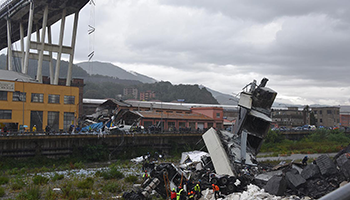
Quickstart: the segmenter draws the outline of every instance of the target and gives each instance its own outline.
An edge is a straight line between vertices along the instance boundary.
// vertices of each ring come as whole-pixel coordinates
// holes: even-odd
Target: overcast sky
[[[154,78],[158,80],[169,81],[174,84],[201,84],[217,91],[230,94],[238,94],[245,85],[255,79],[259,82],[264,77],[270,79],[267,86],[278,92],[277,100],[282,103],[342,105],[350,105],[350,23],[350,1],[306,0],[247,0],[241,1],[227,0],[96,0],[95,15],[91,14],[91,7],[87,4],[80,13],[78,35],[75,59],[75,63],[87,60],[87,56],[93,45],[95,52],[94,61],[111,62],[128,71],[134,71]],[[96,30],[93,38],[88,35],[88,24],[95,24]]]

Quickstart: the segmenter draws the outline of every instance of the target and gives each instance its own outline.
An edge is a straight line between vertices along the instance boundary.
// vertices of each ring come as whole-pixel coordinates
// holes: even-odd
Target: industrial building
[[[18,131],[22,124],[27,131],[31,130],[35,124],[37,131],[43,131],[48,124],[54,131],[67,130],[71,124],[73,124],[79,116],[80,110],[79,108],[81,99],[79,94],[82,89],[83,84],[81,79],[75,81],[73,78],[72,86],[54,85],[42,83],[39,83],[27,75],[13,71],[5,70],[0,70],[0,125],[2,129],[5,125],[9,131]]]

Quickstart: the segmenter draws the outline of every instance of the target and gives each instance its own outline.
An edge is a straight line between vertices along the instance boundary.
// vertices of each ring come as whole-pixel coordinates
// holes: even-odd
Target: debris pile
[[[298,170],[291,168],[294,164],[292,163],[284,167],[284,169],[279,169],[282,173],[272,176],[263,187],[268,193],[276,195],[285,196],[291,195],[304,196],[308,196],[312,198],[319,198],[333,191],[338,188],[342,184],[348,183],[346,182],[350,180],[349,171],[350,173],[350,151],[343,151],[341,155],[333,161],[331,158],[326,155],[322,155],[320,156],[310,164],[306,166],[304,166],[300,174]],[[350,149],[350,146],[345,149]]]
[[[227,195],[233,194],[230,198],[245,199],[256,195],[252,191],[260,194],[259,199],[270,198],[268,194],[280,196],[304,197],[319,198],[336,189],[350,179],[350,146],[338,153],[334,160],[325,155],[320,156],[311,164],[307,165],[307,157],[304,158],[302,163],[284,163],[269,169],[259,166],[255,158],[272,121],[270,117],[272,105],[277,93],[265,86],[268,81],[265,77],[257,87],[256,80],[244,87],[240,96],[239,107],[239,116],[236,122],[233,133],[225,131],[221,131],[211,128],[207,131],[202,136],[209,154],[202,152],[187,152],[183,154],[180,166],[176,167],[173,163],[163,163],[146,167],[150,170],[150,176],[145,181],[140,188],[135,191],[124,193],[123,198],[128,199],[146,199],[150,197],[151,191],[155,191],[165,199],[169,199],[172,192],[176,192],[179,197],[185,197],[187,193],[189,198],[199,199],[202,195],[206,199],[213,198],[213,193],[208,191],[213,190],[216,196],[223,198]],[[193,191],[198,184],[201,192]]]

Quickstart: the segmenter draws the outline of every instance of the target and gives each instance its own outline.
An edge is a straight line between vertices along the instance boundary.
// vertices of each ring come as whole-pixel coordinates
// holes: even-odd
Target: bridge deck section
[[[12,25],[11,29],[12,29],[11,41],[14,42],[18,41],[20,38],[20,23],[23,23],[24,29],[24,36],[28,35],[27,34],[27,28],[29,12],[29,0],[14,0],[8,1],[1,1],[0,10],[0,50],[7,47],[7,19],[10,18]],[[66,16],[70,15],[77,12],[89,2],[89,0],[33,0],[34,4],[33,28],[32,33],[36,32],[36,28],[40,29],[42,28],[43,14],[47,4],[49,11],[47,24],[52,25],[62,18],[63,9],[66,9]]]

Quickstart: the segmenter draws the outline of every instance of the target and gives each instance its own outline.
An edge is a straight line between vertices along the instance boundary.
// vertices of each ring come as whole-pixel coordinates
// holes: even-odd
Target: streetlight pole
[[[22,84],[22,95],[20,92],[19,97],[19,98],[22,102],[22,128],[24,131],[24,80],[20,78],[16,78],[15,81],[21,80]]]

